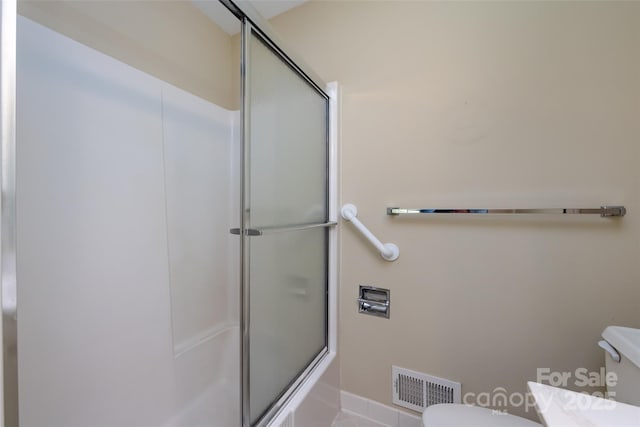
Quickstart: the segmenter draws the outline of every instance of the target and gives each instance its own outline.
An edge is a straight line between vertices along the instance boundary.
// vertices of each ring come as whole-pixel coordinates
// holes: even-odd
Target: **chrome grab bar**
[[[598,214],[602,217],[622,217],[626,215],[626,208],[623,206],[602,206],[599,208],[567,208],[521,209],[449,209],[417,208],[413,209],[394,207],[387,207],[387,215],[394,216],[408,214]]]

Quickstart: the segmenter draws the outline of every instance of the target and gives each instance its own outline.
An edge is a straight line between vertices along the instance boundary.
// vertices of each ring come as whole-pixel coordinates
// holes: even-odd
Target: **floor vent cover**
[[[416,411],[421,412],[428,406],[441,403],[461,403],[461,384],[456,382],[428,375],[403,368],[392,366],[393,403],[400,406]]]

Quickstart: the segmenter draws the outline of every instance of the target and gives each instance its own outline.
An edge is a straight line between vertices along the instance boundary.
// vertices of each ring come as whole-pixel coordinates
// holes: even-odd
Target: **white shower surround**
[[[126,65],[19,16],[19,119],[18,206],[21,222],[18,227],[21,310],[19,329],[21,427],[56,422],[64,426],[151,424],[168,426],[195,425],[231,426],[239,413],[239,314],[237,237],[225,233],[238,219],[239,156],[239,116]],[[329,352],[271,424],[305,425],[323,419],[332,420],[339,409],[338,368],[336,359],[337,229],[331,233],[329,308]],[[331,96],[330,175],[330,220],[337,221],[337,84],[327,87]],[[203,196],[192,190],[205,181],[214,193]],[[202,221],[211,217],[225,234],[212,236],[215,229]],[[219,279],[214,287],[203,286],[212,275]],[[217,253],[217,257],[194,260],[203,253]],[[188,142],[189,150],[179,149]],[[226,200],[222,207],[215,201]]]
[[[234,425],[239,413],[239,266],[239,241],[227,231],[239,220],[237,200],[231,199],[239,186],[238,112],[231,112],[130,67],[20,16],[18,22],[18,156],[17,167],[18,243],[20,412],[21,426],[54,425],[75,426],[180,425]]]

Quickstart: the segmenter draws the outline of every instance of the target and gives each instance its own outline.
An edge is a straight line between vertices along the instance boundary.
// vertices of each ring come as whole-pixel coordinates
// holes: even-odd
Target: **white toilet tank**
[[[640,329],[617,326],[608,326],[601,335],[616,351],[608,350],[605,355],[607,373],[611,372],[615,372],[617,377],[617,381],[610,381],[607,385],[607,390],[613,400],[640,406]],[[614,361],[615,352],[619,354],[620,362]]]

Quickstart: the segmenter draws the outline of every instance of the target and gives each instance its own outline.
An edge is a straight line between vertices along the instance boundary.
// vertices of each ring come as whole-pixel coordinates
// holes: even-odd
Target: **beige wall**
[[[234,88],[233,75],[239,73],[239,57],[233,56],[231,37],[188,1],[40,1],[20,0],[18,12],[23,15],[134,67],[226,108],[237,109],[239,91]]]
[[[640,166],[640,79],[640,3],[509,3],[312,1],[272,21],[279,32],[326,81],[338,80],[342,86],[342,201],[358,204],[361,220],[384,239],[399,244],[402,256],[394,263],[383,262],[348,225],[343,233],[340,344],[343,389],[386,403],[391,402],[390,367],[394,364],[463,382],[463,393],[490,392],[497,387],[523,393],[526,381],[536,378],[536,367],[570,372],[581,366],[595,371],[603,362],[595,343],[608,323],[640,327]],[[147,2],[21,2],[21,13],[184,89],[231,109],[236,107],[232,41],[187,2],[173,2]],[[502,207],[597,206],[601,203],[625,203],[630,213],[621,221],[592,218],[419,218],[390,218],[383,214],[386,206],[429,207]],[[354,301],[359,283],[392,288],[392,316],[388,321],[357,314]]]
[[[313,1],[271,21],[279,33],[326,81],[338,80],[342,89],[342,198],[359,206],[359,218],[384,240],[397,243],[402,253],[395,263],[383,262],[352,228],[343,224],[340,328],[341,388],[390,405],[392,364],[463,382],[463,393],[489,392],[503,386],[509,393],[524,392],[527,380],[536,380],[536,368],[573,372],[580,367],[596,370],[603,365],[603,353],[595,346],[604,327],[611,324],[640,327],[640,54],[640,4],[600,2],[385,2]],[[389,218],[384,207],[592,207],[603,203],[627,205],[629,213],[623,220],[578,217],[506,218]],[[391,319],[387,320],[356,314],[357,284],[368,284],[392,289]],[[523,414],[523,408],[510,408],[511,413]]]

